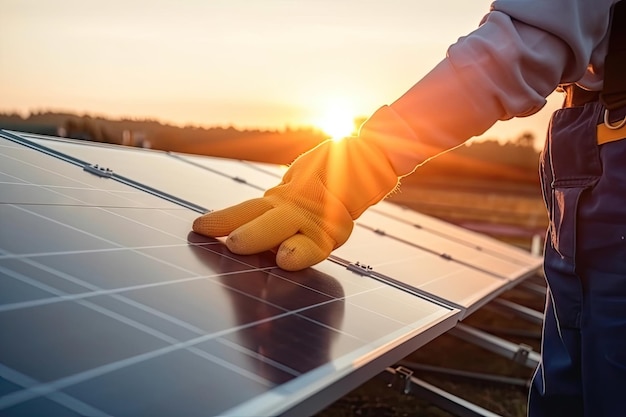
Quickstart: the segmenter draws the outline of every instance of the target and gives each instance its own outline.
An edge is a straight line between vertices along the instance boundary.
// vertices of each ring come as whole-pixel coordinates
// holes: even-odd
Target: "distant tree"
[[[516,145],[523,147],[534,147],[535,140],[535,136],[532,133],[528,132],[524,132],[513,141]]]
[[[495,139],[471,142],[466,146],[459,147],[454,152],[461,155],[485,162],[497,162],[505,165],[535,172],[538,166],[538,153],[534,146],[534,137],[531,133],[525,132],[513,140],[503,143]]]
[[[108,132],[104,126],[96,121],[89,117],[83,117],[78,119],[68,119],[64,127],[68,137],[72,138],[88,140],[99,142],[114,143],[121,143],[121,137],[116,137]]]

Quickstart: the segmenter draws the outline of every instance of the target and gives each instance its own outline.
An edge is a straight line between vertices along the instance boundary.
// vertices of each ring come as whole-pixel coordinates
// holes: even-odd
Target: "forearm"
[[[568,20],[548,26],[553,19],[540,28],[534,25],[542,23],[532,21],[528,24],[498,10],[494,10],[486,16],[479,28],[450,47],[446,58],[421,80],[390,106],[402,124],[410,128],[414,142],[409,138],[388,140],[385,149],[395,166],[402,166],[404,171],[441,152],[461,144],[471,137],[482,134],[497,121],[533,114],[545,105],[546,98],[559,83],[575,81],[583,77],[604,37],[609,18],[606,12],[590,17],[596,20],[579,28],[576,10],[563,17]],[[379,134],[384,122],[376,112],[363,128],[367,133],[369,125],[376,125]],[[582,9],[590,7],[591,1],[569,2],[565,0],[554,0],[547,3],[561,3],[560,8],[572,2]],[[520,3],[500,1],[493,4],[516,5]],[[392,132],[398,131],[398,127],[387,127]]]

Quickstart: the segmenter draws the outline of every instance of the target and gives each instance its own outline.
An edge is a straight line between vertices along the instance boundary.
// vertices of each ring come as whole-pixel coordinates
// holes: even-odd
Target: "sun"
[[[337,141],[354,134],[356,129],[355,122],[355,117],[352,106],[345,100],[333,100],[326,104],[323,109],[320,116],[315,123],[317,127],[330,136],[333,140]]]

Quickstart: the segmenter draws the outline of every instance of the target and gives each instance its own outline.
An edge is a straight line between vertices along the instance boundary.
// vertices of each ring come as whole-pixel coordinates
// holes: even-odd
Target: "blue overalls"
[[[597,145],[596,126],[603,121],[604,108],[597,100],[582,106],[563,108],[554,112],[540,165],[543,194],[550,218],[550,227],[546,241],[544,266],[548,290],[542,346],[542,361],[536,372],[530,392],[528,413],[530,417],[580,417],[626,416],[626,139]],[[622,120],[626,114],[625,107],[610,112],[612,120]],[[618,131],[626,138],[626,126]]]

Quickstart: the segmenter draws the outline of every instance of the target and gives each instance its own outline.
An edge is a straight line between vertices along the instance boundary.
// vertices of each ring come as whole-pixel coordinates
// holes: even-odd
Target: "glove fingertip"
[[[203,215],[195,219],[192,226],[192,230],[197,233],[212,237],[220,237],[229,235],[232,231],[253,220],[272,208],[272,203],[265,198],[258,198],[249,200],[227,208],[210,212]]]
[[[219,237],[228,235],[231,231],[219,226],[219,222],[214,221],[213,218],[212,213],[208,213],[197,218],[193,221],[192,228],[193,231],[200,234],[211,237]]]
[[[241,232],[236,230],[229,234],[225,242],[228,249],[235,254],[244,255],[254,254],[259,251],[251,250],[250,246],[247,239],[243,236]]]
[[[276,261],[278,266],[282,269],[289,271],[298,271],[314,265],[326,259],[329,254],[324,251],[308,239],[301,235],[297,235],[285,242],[280,246],[276,255]]]

